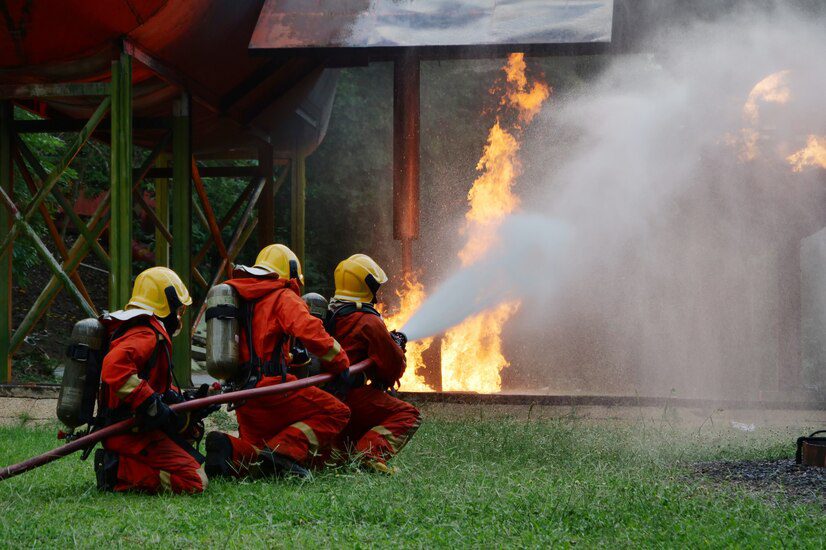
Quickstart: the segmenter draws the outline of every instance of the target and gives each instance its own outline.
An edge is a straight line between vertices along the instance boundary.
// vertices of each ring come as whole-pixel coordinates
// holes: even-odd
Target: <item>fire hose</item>
[[[135,425],[135,418],[130,418],[105,427],[70,442],[62,446],[17,464],[0,469],[0,481],[13,477],[44,465],[66,456],[93,446],[106,438],[126,432]],[[320,374],[314,376],[274,385],[223,393],[172,405],[169,407],[176,412],[184,412],[204,408],[208,406],[224,404],[244,400],[249,400],[296,390],[325,383],[333,380],[334,376],[330,374]],[[372,365],[372,361],[368,359],[350,366],[349,374],[356,374],[365,370]]]

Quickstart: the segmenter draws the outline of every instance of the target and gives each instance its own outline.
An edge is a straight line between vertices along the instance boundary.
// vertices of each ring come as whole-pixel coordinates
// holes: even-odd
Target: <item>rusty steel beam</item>
[[[39,204],[39,211],[50,235],[61,257],[62,261],[68,260],[68,250],[52,217],[44,203]],[[15,160],[22,177],[33,196],[37,191],[37,186],[28,170],[18,148],[15,155]],[[69,276],[87,301],[94,307],[94,303],[79,274],[74,273]]]
[[[16,351],[30,331],[40,319],[59,292],[61,287],[60,282],[57,277],[53,275],[15,331],[10,344],[10,353]],[[110,191],[108,189],[103,195],[99,204],[89,221],[89,225],[93,238],[97,239],[108,226],[109,212]],[[90,251],[91,246],[81,234],[69,251],[69,257],[61,266],[64,272],[73,273]],[[168,142],[170,135],[166,134],[152,150],[133,180],[133,189],[138,189],[145,175],[163,150]]]
[[[254,178],[249,183],[219,222],[219,227],[222,231],[234,217],[246,201],[257,185],[258,179]],[[212,244],[212,238],[210,234],[206,241],[196,255],[192,265],[198,266],[203,260]],[[289,169],[284,169],[281,173],[275,183],[275,188],[276,192],[284,182],[289,173]]]
[[[199,174],[197,164],[193,155],[191,162],[192,177],[197,195],[202,203],[209,231],[216,246],[221,259],[228,260],[227,250],[222,239],[221,232],[217,222],[202,180]],[[229,279],[231,275],[231,267],[227,261],[226,275]]]
[[[194,101],[216,114],[220,113],[219,103],[220,99],[205,86],[196,80],[186,76],[180,71],[166,64],[130,40],[125,39],[122,44],[124,53],[131,56],[152,71],[163,80],[170,84],[188,92]]]
[[[38,254],[48,267],[61,282],[77,302],[80,307],[90,316],[97,316],[97,313],[92,305],[88,303],[68,276],[56,261],[47,248],[28,222],[23,219],[21,214],[11,198],[0,185],[0,198],[15,220],[15,224],[19,224],[22,228],[23,232],[28,236]]]
[[[74,158],[85,144],[110,107],[111,99],[106,96],[71,145],[63,155],[58,163],[45,180],[40,190],[21,213],[20,219],[28,223],[37,210],[39,205],[51,191]],[[16,222],[0,245],[0,257],[10,248],[14,239],[22,229]]]
[[[88,227],[74,211],[74,207],[56,187],[52,191],[52,195],[61,207],[71,222],[77,229],[87,240],[91,239]],[[17,135],[16,143],[20,152],[42,183],[47,178],[47,172],[34,154],[25,142]],[[92,240],[92,250],[106,267],[110,268],[110,257],[102,247],[96,240]]]
[[[228,247],[228,259],[222,260],[211,282],[210,287],[216,285],[219,281],[226,268],[226,265],[234,259],[246,240],[242,238],[247,231],[247,239],[251,231],[247,227],[251,218],[258,200],[263,188],[266,183],[266,179],[261,176],[256,183],[255,188],[250,197]],[[200,321],[206,309],[206,300],[200,308],[193,325],[192,334]]]
[[[412,241],[418,238],[420,229],[419,224],[420,140],[420,62],[413,49],[404,49],[394,63],[394,75],[393,106],[394,112],[393,149],[393,222],[394,238],[401,241],[402,249],[402,264],[404,276],[409,276],[413,271],[412,248]]]

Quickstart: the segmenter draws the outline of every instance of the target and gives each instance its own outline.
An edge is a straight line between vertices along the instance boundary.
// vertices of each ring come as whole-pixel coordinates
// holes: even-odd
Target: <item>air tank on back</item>
[[[206,298],[207,307],[206,314],[206,364],[208,373],[213,377],[220,380],[230,380],[237,374],[240,361],[239,339],[240,335],[239,318],[240,314],[239,309],[240,302],[237,294],[231,286],[226,284],[219,284],[210,289]]]
[[[67,350],[67,359],[64,363],[64,371],[57,404],[57,418],[72,431],[81,425],[91,423],[94,416],[94,408],[98,392],[103,355],[103,349],[107,336],[105,327],[96,318],[87,318],[75,323],[71,336],[71,343]]]

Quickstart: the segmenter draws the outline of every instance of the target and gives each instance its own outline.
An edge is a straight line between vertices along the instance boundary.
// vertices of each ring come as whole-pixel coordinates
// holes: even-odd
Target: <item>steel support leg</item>
[[[165,227],[169,227],[169,183],[167,178],[158,178],[154,180],[156,213],[161,222]],[[156,228],[155,235],[155,265],[169,267],[170,248],[169,244],[161,231]],[[160,155],[154,166],[160,168],[168,167],[165,155]]]
[[[172,229],[173,240],[172,249],[172,268],[181,278],[187,288],[191,289],[192,252],[191,247],[192,223],[191,162],[191,127],[189,97],[184,95],[175,105],[173,116],[173,152]],[[182,321],[182,331],[173,341],[173,359],[175,376],[178,383],[188,387],[191,383],[191,312],[189,307]]]
[[[0,258],[0,306],[0,366],[0,382],[6,383],[12,381],[11,360],[12,356],[10,343],[12,326],[11,322],[12,306],[12,244]],[[13,121],[13,108],[11,102],[3,100],[0,104],[0,186],[9,196],[13,196],[13,172],[12,159]],[[4,240],[9,235],[12,223],[13,214],[7,208],[0,208],[0,240]]]
[[[306,268],[305,261],[305,214],[306,192],[306,174],[305,157],[297,152],[291,162],[291,248],[298,258],[302,268]]]
[[[110,294],[109,305],[112,310],[120,309],[128,302],[131,292],[132,258],[132,137],[132,76],[131,57],[122,53],[120,58],[112,63],[111,110],[111,222],[109,242],[111,263],[110,278]]]
[[[394,176],[393,185],[394,207],[394,238],[401,241],[402,249],[402,264],[404,277],[408,277],[413,269],[412,241],[419,237],[419,191],[420,169],[420,65],[416,54],[411,50],[404,50],[394,62],[394,103],[393,160]]]
[[[266,183],[259,200],[258,213],[257,236],[259,249],[274,243],[275,237],[275,188],[273,154],[273,150],[271,146],[263,146],[259,148],[258,157],[258,162],[263,174],[266,179]]]

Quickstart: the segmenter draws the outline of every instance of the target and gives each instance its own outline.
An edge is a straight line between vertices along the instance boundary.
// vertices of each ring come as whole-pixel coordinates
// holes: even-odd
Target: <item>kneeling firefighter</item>
[[[268,386],[296,379],[289,371],[295,339],[299,339],[308,352],[320,358],[324,370],[335,375],[346,373],[350,362],[337,341],[326,332],[322,322],[311,314],[300,295],[300,286],[303,282],[301,267],[295,254],[284,245],[275,244],[262,249],[253,267],[239,266],[227,283],[239,297],[239,344],[240,366],[237,373],[225,376],[236,387]],[[316,456],[334,442],[349,420],[349,409],[333,396],[314,386],[296,391],[252,400],[235,405],[240,434],[238,438],[219,432],[211,432],[206,436],[207,475],[294,475],[302,477],[309,475],[307,468]],[[221,306],[216,306],[214,314],[207,310],[207,320],[222,314]]]
[[[349,377],[346,384],[333,384],[332,389],[351,409],[350,422],[344,434],[344,446],[358,453],[366,467],[384,473],[392,473],[396,470],[387,465],[387,461],[401,450],[420,425],[420,412],[414,406],[386,393],[401,379],[406,367],[404,348],[407,339],[400,333],[390,333],[376,308],[378,288],[387,281],[387,276],[374,260],[363,254],[356,254],[339,263],[335,271],[336,294],[330,304],[326,325],[327,331],[339,340],[353,363],[371,358],[375,366],[367,372]]]
[[[188,290],[176,273],[166,267],[153,267],[142,272],[136,278],[131,298],[124,309],[104,316],[100,319],[109,337],[109,350],[103,359],[101,373],[101,393],[99,397],[99,416],[105,426],[136,415],[138,431],[107,438],[94,460],[99,488],[118,491],[135,490],[153,493],[165,490],[177,493],[200,493],[207,487],[207,479],[202,464],[204,459],[191,443],[204,433],[200,422],[211,410],[178,415],[167,406],[186,399],[175,386],[171,360],[172,338],[180,329],[181,319],[186,307],[192,303]]]

